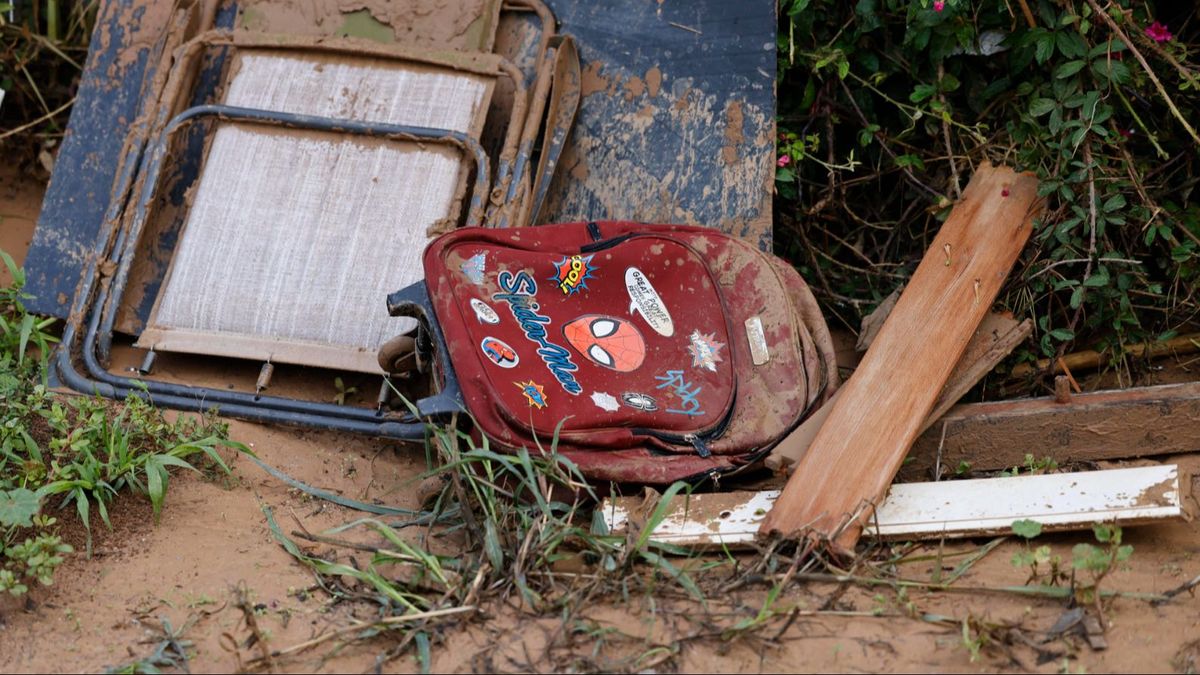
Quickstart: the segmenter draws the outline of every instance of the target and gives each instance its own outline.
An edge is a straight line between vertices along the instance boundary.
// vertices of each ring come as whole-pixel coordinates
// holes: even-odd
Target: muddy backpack
[[[397,361],[415,362],[433,374],[439,394],[417,403],[422,415],[437,416],[464,409],[493,444],[503,450],[547,448],[558,429],[558,450],[593,480],[657,484],[711,477],[754,463],[832,393],[838,382],[830,336],[809,288],[790,265],[735,238],[701,227],[611,222],[594,222],[505,229],[463,228],[432,241],[424,255],[425,280],[388,297],[391,314],[419,318],[419,329],[400,340],[415,356],[384,346],[380,361],[388,370],[401,370]]]

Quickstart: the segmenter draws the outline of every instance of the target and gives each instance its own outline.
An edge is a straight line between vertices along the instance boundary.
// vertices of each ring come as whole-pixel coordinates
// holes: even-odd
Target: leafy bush
[[[1036,319],[1036,351],[1049,357],[1077,345],[1116,349],[1120,344],[1169,336],[1193,320],[1199,307],[1195,296],[1200,250],[1200,207],[1193,199],[1199,139],[1194,111],[1200,100],[1200,69],[1195,58],[1200,22],[1190,5],[1100,0],[983,0],[979,2],[911,0],[784,0],[781,4],[779,41],[778,250],[801,267],[833,317],[849,326],[909,276],[975,165],[987,159],[1037,173],[1047,207],[999,302],[1019,315]]]

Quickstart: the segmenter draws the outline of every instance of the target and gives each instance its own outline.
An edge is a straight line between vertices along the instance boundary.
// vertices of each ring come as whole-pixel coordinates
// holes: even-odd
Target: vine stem
[[[1089,220],[1090,237],[1080,299],[1069,325],[1069,329],[1073,335],[1083,312],[1087,293],[1087,282],[1091,276],[1097,248],[1097,226],[1096,193],[1091,146],[1091,141],[1089,137],[1083,145],[1083,151],[1088,180]],[[1051,360],[1047,366],[1047,372],[1051,371],[1053,364],[1063,357],[1068,342],[1063,342],[1058,346],[1055,359]]]
[[[1105,22],[1109,27],[1124,43],[1130,50],[1153,83],[1175,118],[1179,121],[1191,137],[1196,145],[1200,148],[1200,136],[1179,110],[1161,82],[1142,54],[1129,38],[1108,13],[1101,9],[1096,0],[1086,0],[1088,4]]]

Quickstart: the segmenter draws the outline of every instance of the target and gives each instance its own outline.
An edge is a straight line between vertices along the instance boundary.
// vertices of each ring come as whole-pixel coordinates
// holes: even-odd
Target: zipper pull
[[[705,458],[711,457],[711,452],[702,439],[697,434],[688,434],[683,437],[686,441],[690,442],[697,452],[700,457]]]

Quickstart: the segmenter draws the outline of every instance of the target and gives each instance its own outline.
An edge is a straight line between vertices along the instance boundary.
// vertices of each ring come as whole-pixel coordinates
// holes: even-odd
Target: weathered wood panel
[[[955,407],[916,441],[899,475],[904,481],[930,478],[942,443],[942,467],[954,467],[965,461],[975,470],[995,470],[1022,464],[1026,453],[1039,459],[1049,456],[1061,464],[1073,461],[1091,461],[1184,453],[1200,451],[1200,383],[1185,383],[1074,395],[1068,404],[1057,404],[1053,397],[961,405]]]

